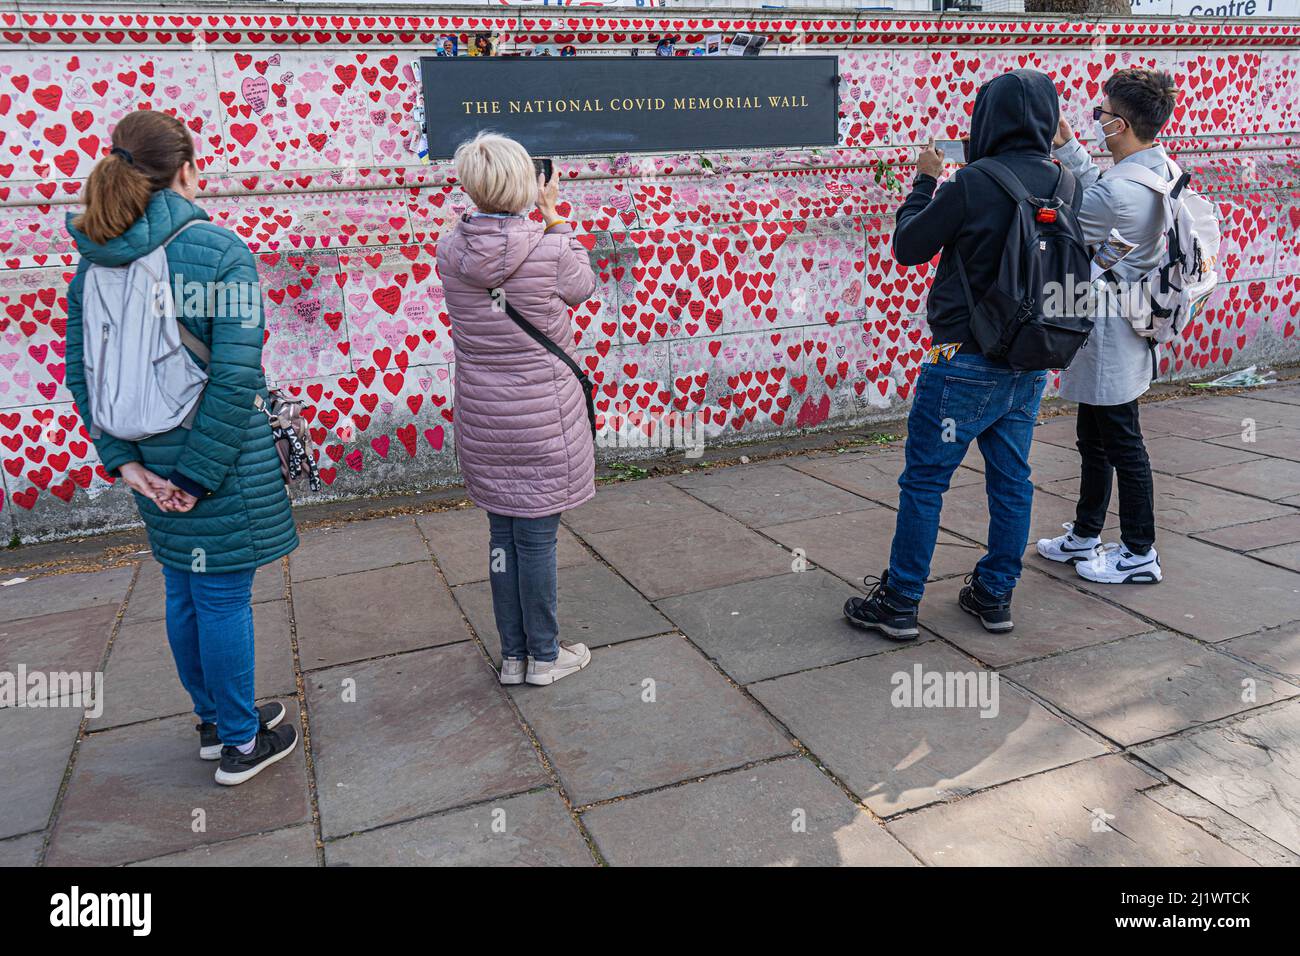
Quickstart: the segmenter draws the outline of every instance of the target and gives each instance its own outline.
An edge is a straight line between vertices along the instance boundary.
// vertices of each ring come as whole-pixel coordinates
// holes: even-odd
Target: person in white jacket
[[[1148,388],[1154,373],[1154,355],[1147,339],[1135,332],[1117,296],[1101,295],[1090,338],[1061,376],[1060,396],[1077,403],[1077,446],[1081,455],[1081,483],[1075,518],[1062,536],[1037,541],[1038,553],[1051,560],[1073,563],[1079,576],[1102,583],[1158,583],[1163,575],[1155,544],[1154,493],[1150,464],[1140,427],[1138,399]],[[1088,245],[1095,248],[1115,231],[1136,247],[1111,270],[1118,283],[1134,282],[1155,267],[1163,254],[1164,208],[1162,197],[1146,185],[1101,172],[1062,117],[1052,153],[1076,177],[1084,192],[1078,219]],[[1156,137],[1173,112],[1177,90],[1168,72],[1129,67],[1116,73],[1104,85],[1104,99],[1093,111],[1097,146],[1109,151],[1115,165],[1137,163],[1171,180],[1175,169]],[[1109,507],[1113,477],[1118,479],[1121,544],[1108,546],[1099,540]]]

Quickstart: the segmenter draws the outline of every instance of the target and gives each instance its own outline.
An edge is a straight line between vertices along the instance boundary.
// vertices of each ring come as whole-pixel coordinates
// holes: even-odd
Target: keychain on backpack
[[[320,492],[321,480],[317,463],[310,453],[310,436],[308,426],[300,411],[302,400],[293,398],[280,389],[271,387],[268,391],[269,402],[263,400],[259,394],[255,399],[254,405],[265,414],[272,430],[273,441],[280,459],[282,475],[287,485],[306,477],[310,492]]]

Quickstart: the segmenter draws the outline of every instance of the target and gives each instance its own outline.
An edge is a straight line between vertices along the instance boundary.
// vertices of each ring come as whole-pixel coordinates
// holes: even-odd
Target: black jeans
[[[1153,485],[1150,464],[1140,427],[1138,403],[1133,401],[1125,404],[1110,406],[1079,405],[1077,419],[1077,446],[1082,458],[1081,484],[1073,532],[1080,537],[1099,536],[1105,522],[1111,495],[1112,479],[1117,477],[1118,485],[1121,538],[1128,550],[1136,554],[1145,554],[1155,542]]]

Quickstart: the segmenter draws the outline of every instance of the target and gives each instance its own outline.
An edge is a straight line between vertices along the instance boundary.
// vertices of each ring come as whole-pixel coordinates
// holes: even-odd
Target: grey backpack
[[[165,246],[198,219],[184,225],[161,246],[123,267],[91,266],[86,272],[82,293],[83,358],[94,438],[102,432],[131,442],[191,425],[208,378],[183,347],[199,341],[177,321]]]

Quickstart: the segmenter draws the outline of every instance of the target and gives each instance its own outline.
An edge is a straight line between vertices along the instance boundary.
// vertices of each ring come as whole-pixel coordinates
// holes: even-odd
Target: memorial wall
[[[1300,169],[1300,26],[1292,22],[1135,19],[1094,23],[1033,19],[731,15],[664,10],[548,11],[390,5],[364,16],[329,6],[196,4],[152,11],[0,12],[0,538],[28,541],[129,525],[136,510],[102,470],[64,384],[65,295],[77,259],[63,225],[116,120],[141,107],[176,111],[194,132],[204,181],[200,202],[216,222],[239,233],[256,254],[265,302],[267,377],[304,398],[325,483],[321,498],[420,490],[457,481],[449,321],[435,268],[436,243],[468,205],[446,162],[424,154],[420,61],[451,36],[463,56],[485,32],[496,53],[574,52],[578,58],[653,54],[657,40],[672,36],[680,53],[747,31],[769,38],[757,65],[788,55],[838,56],[838,144],[746,150],[709,147],[557,157],[562,197],[600,279],[594,299],[572,311],[581,357],[596,383],[607,457],[645,455],[628,434],[656,435],[673,412],[700,426],[708,443],[739,442],[897,417],[905,411],[928,336],[923,316],[929,269],[900,269],[889,255],[893,213],[910,182],[915,143],[963,135],[978,84],[1002,71],[1029,66],[1054,76],[1074,128],[1087,131],[1105,77],[1128,64],[1172,70],[1183,97],[1163,140],[1223,214],[1222,285],[1199,320],[1161,353],[1160,376],[1175,379],[1300,358]],[[695,117],[705,144],[711,123],[728,121],[703,109]],[[652,60],[666,71],[691,64]]]

